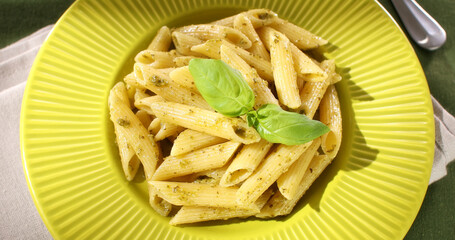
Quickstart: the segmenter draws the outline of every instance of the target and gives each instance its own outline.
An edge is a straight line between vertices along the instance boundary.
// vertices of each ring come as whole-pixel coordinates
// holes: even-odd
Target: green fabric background
[[[455,11],[455,0],[419,0],[418,3],[432,15],[446,30],[448,39],[446,43],[441,49],[434,51],[428,51],[420,48],[413,43],[414,48],[425,72],[432,95],[453,115],[455,114],[455,40],[455,23],[454,19]],[[406,240],[421,239],[455,239],[455,163],[448,165],[448,176],[429,186],[424,202],[416,219],[405,238]],[[67,0],[0,0],[0,49],[20,39],[49,24],[55,23],[73,1]],[[401,26],[401,23],[390,0],[379,0],[379,1]]]

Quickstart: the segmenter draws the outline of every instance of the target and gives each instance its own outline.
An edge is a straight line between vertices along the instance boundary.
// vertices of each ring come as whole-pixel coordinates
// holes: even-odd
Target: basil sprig
[[[243,78],[241,74],[238,70],[232,68],[221,60],[205,59],[193,59],[190,61],[189,68],[190,72],[194,79],[195,85],[203,97],[212,108],[226,116],[233,117],[244,115],[253,107],[255,100],[254,94],[252,90]]]
[[[189,64],[189,69],[194,79],[196,86],[203,97],[215,110],[229,117],[238,117],[247,114],[247,121],[249,126],[253,126],[257,131],[261,137],[270,142],[291,145],[296,145],[308,142],[330,131],[329,127],[318,121],[310,119],[304,115],[298,113],[285,111],[275,104],[266,104],[260,107],[257,111],[251,110],[254,104],[254,93],[243,78],[239,71],[232,68],[221,60],[205,59],[192,59]]]
[[[247,113],[247,117],[248,125],[254,127],[263,138],[270,142],[277,143],[282,143],[288,145],[296,145],[306,143],[328,132],[330,129],[325,125],[319,121],[309,119],[309,118],[304,115],[298,113],[285,111],[275,104],[264,104],[256,111],[251,111]]]

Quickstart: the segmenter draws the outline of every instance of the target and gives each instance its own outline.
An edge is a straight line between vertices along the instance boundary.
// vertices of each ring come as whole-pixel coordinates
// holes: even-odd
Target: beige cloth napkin
[[[454,116],[450,115],[440,104],[437,100],[432,97],[433,109],[434,113],[435,129],[435,152],[433,166],[431,176],[429,181],[429,185],[447,175],[446,166],[451,162],[455,160],[455,120]]]
[[[21,101],[27,78],[37,52],[53,26],[50,25],[19,41],[5,48],[0,50],[0,108],[3,112],[0,116],[0,137],[0,182],[0,211],[1,215],[0,222],[0,239],[52,239],[37,211],[32,200],[26,182],[22,165],[19,141],[19,129]],[[435,155],[430,184],[447,175],[446,165],[455,159],[455,119],[432,97],[435,116],[436,134]]]
[[[52,28],[52,26],[48,26],[31,35],[7,47],[0,50],[0,108],[1,110],[0,119],[0,166],[0,239],[53,239],[43,223],[35,207],[27,186],[22,164],[19,140],[19,131],[20,113],[22,98],[27,78],[35,57],[41,45]]]

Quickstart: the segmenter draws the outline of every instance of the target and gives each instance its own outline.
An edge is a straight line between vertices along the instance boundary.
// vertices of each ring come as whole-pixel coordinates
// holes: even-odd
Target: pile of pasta
[[[341,141],[342,134],[340,105],[334,84],[342,79],[335,71],[334,60],[317,61],[309,56],[308,51],[325,45],[327,41],[298,26],[280,18],[272,11],[265,9],[254,9],[207,24],[190,25],[172,29],[162,26],[148,47],[136,55],[133,71],[113,87],[109,96],[110,117],[113,122],[123,170],[127,180],[133,180],[141,164],[148,186],[151,207],[160,215],[172,217],[170,224],[174,225],[213,220],[250,217],[267,218],[289,214],[310,186],[337,154]],[[240,72],[255,94],[255,109],[264,104],[270,103],[279,105],[284,109],[301,113],[310,118],[315,117],[330,128],[330,132],[308,143],[293,146],[271,143],[261,138],[253,127],[249,127],[243,117],[230,118],[214,111],[199,93],[188,67],[189,61],[194,58],[205,58],[220,59]]]

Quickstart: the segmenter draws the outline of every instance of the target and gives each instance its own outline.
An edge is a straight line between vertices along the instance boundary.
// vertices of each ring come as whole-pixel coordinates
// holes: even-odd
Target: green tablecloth
[[[447,42],[441,49],[432,52],[419,48],[415,43],[413,45],[425,72],[432,95],[453,115],[455,114],[455,69],[455,23],[453,19],[455,12],[455,0],[419,0],[419,4],[431,14],[446,29],[448,38]],[[405,239],[455,239],[455,164],[448,165],[448,176],[430,185],[419,213]],[[16,41],[49,24],[55,23],[64,11],[70,6],[73,1],[67,0],[0,0],[0,48]],[[401,26],[401,22],[389,0],[380,0],[379,1],[396,20]]]

